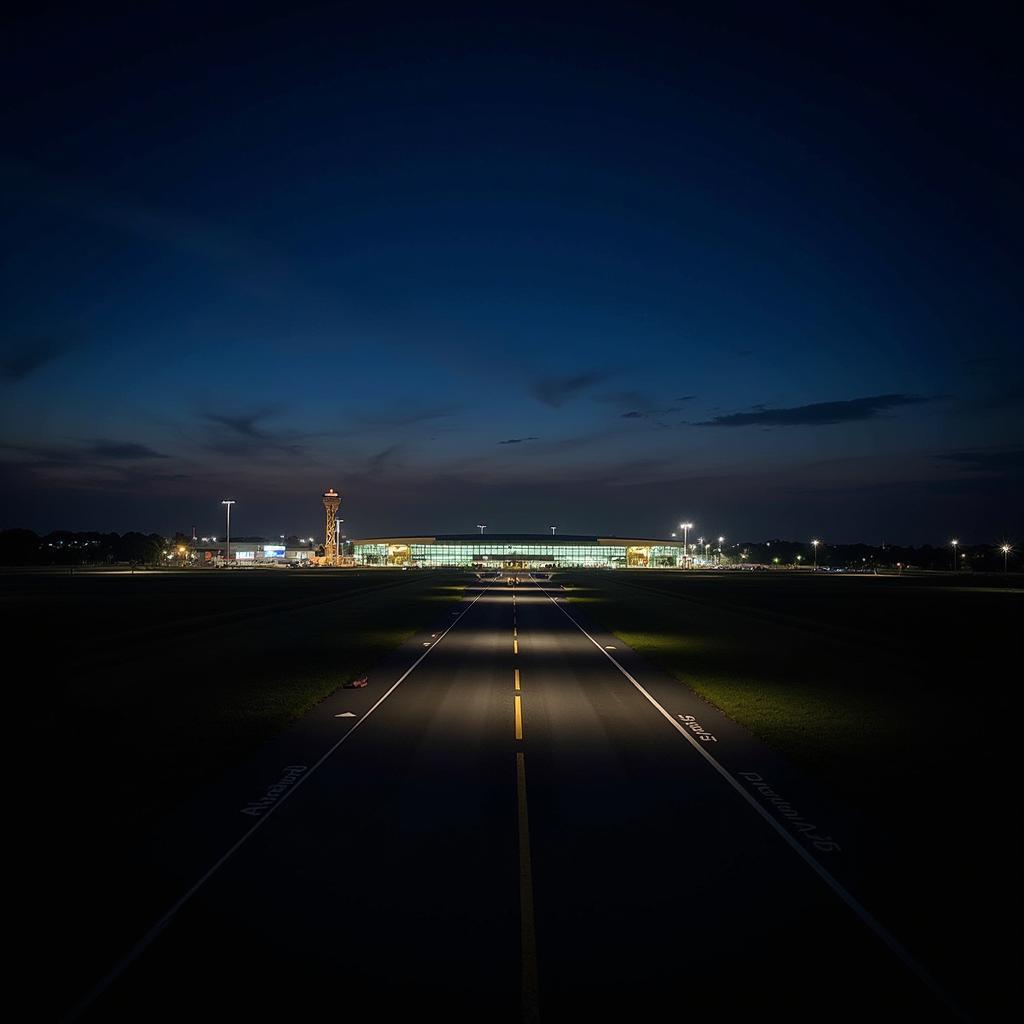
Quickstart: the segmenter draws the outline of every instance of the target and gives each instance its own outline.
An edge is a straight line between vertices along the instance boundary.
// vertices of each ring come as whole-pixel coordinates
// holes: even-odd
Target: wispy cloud
[[[209,421],[219,425],[231,433],[250,439],[266,439],[268,435],[258,424],[277,411],[273,406],[261,409],[234,415],[207,413],[204,417]]]
[[[95,441],[88,450],[90,454],[103,459],[125,460],[154,459],[166,459],[168,456],[155,450],[144,444],[132,442],[121,442],[103,439]]]
[[[530,391],[539,401],[554,408],[560,407],[567,401],[583,393],[592,387],[608,379],[611,375],[610,371],[594,370],[578,374],[559,377],[544,378],[531,383]]]
[[[317,435],[286,430],[273,430],[264,425],[266,420],[282,412],[277,406],[267,406],[247,411],[234,413],[206,413],[201,416],[212,428],[204,443],[204,447],[213,452],[224,455],[241,455],[258,449],[266,455],[283,455],[292,458],[306,457],[308,440]]]
[[[648,420],[660,427],[667,427],[671,424],[664,422],[665,419],[683,411],[682,406],[674,405],[667,407],[653,407],[648,404],[642,407],[629,410],[620,414],[620,418],[636,420]],[[695,396],[681,396],[673,400],[677,403],[692,400]]]
[[[96,466],[108,461],[121,462],[139,460],[166,459],[170,457],[138,442],[126,442],[107,439],[98,439],[84,446],[71,444],[63,446],[18,445],[0,445],[4,449],[17,453],[27,460],[24,464],[38,467],[64,465]]]
[[[538,440],[540,439],[535,436],[528,436],[530,437],[516,438],[512,438],[499,441],[498,444],[506,445],[511,444],[518,444]]]
[[[930,398],[904,394],[887,394],[848,400],[816,403],[794,407],[780,408],[755,407],[752,411],[723,415],[692,424],[697,426],[738,427],[755,425],[772,426],[818,426],[871,419],[890,409],[928,402]]]
[[[71,342],[40,338],[41,339],[21,339],[17,341],[5,342],[0,348],[0,379],[10,382],[18,382],[30,376],[65,353],[73,347]]]
[[[393,412],[367,412],[359,415],[357,429],[369,427],[383,429],[407,427],[455,415],[463,410],[463,405],[449,403],[431,406],[411,406],[403,402],[400,408]],[[347,428],[346,433],[352,433]]]
[[[366,472],[372,476],[377,476],[381,474],[395,462],[395,458],[400,449],[399,445],[393,445],[380,451],[373,455],[367,460],[366,467]]]
[[[1017,473],[1024,472],[1024,447],[1013,447],[1009,448],[996,448],[965,450],[940,454],[939,459],[958,463],[970,470]]]

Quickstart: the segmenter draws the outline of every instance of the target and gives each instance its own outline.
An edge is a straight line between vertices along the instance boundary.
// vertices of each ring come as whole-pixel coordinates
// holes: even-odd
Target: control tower
[[[324,552],[324,564],[334,566],[338,565],[338,554],[336,528],[336,520],[341,500],[339,495],[332,488],[323,494],[323,501],[326,517]]]

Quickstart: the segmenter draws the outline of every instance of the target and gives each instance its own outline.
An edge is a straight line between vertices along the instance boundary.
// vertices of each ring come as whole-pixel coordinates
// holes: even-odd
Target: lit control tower
[[[323,503],[326,515],[326,521],[324,551],[324,563],[333,566],[338,565],[338,556],[336,528],[336,520],[341,498],[332,488],[323,494]]]

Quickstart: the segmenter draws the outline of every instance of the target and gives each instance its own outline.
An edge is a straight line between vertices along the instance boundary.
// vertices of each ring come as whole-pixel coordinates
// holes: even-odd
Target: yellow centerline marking
[[[523,739],[523,726],[522,715],[521,696],[517,693],[514,698],[515,724],[515,738],[519,740]]]
[[[539,995],[531,861],[524,753],[516,752],[519,841],[520,879],[521,947],[521,1019],[525,1022],[539,1022]]]
[[[518,654],[518,640],[514,637],[513,644],[513,652],[514,654]]]
[[[516,690],[518,691],[521,689],[520,678],[520,672],[517,667],[514,671],[514,685]]]

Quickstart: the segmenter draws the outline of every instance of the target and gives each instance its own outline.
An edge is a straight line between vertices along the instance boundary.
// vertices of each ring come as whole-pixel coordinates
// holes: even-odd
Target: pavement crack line
[[[618,670],[755,813],[759,815],[780,837],[818,876],[872,933],[949,1009],[962,1019],[970,1019],[924,967],[881,922],[876,919],[837,879],[790,835],[779,822],[768,813],[717,759],[688,732],[616,658],[613,654],[598,642],[538,581],[534,581],[541,591]]]
[[[349,730],[332,745],[248,830],[225,851],[221,856],[190,888],[185,891],[129,951],[73,1009],[64,1019],[70,1022],[78,1019],[105,993],[163,932],[187,903],[272,816],[371,716],[398,687],[438,645],[491,587],[483,589],[457,617],[438,635],[436,639],[386,691],[363,716],[357,719]]]

